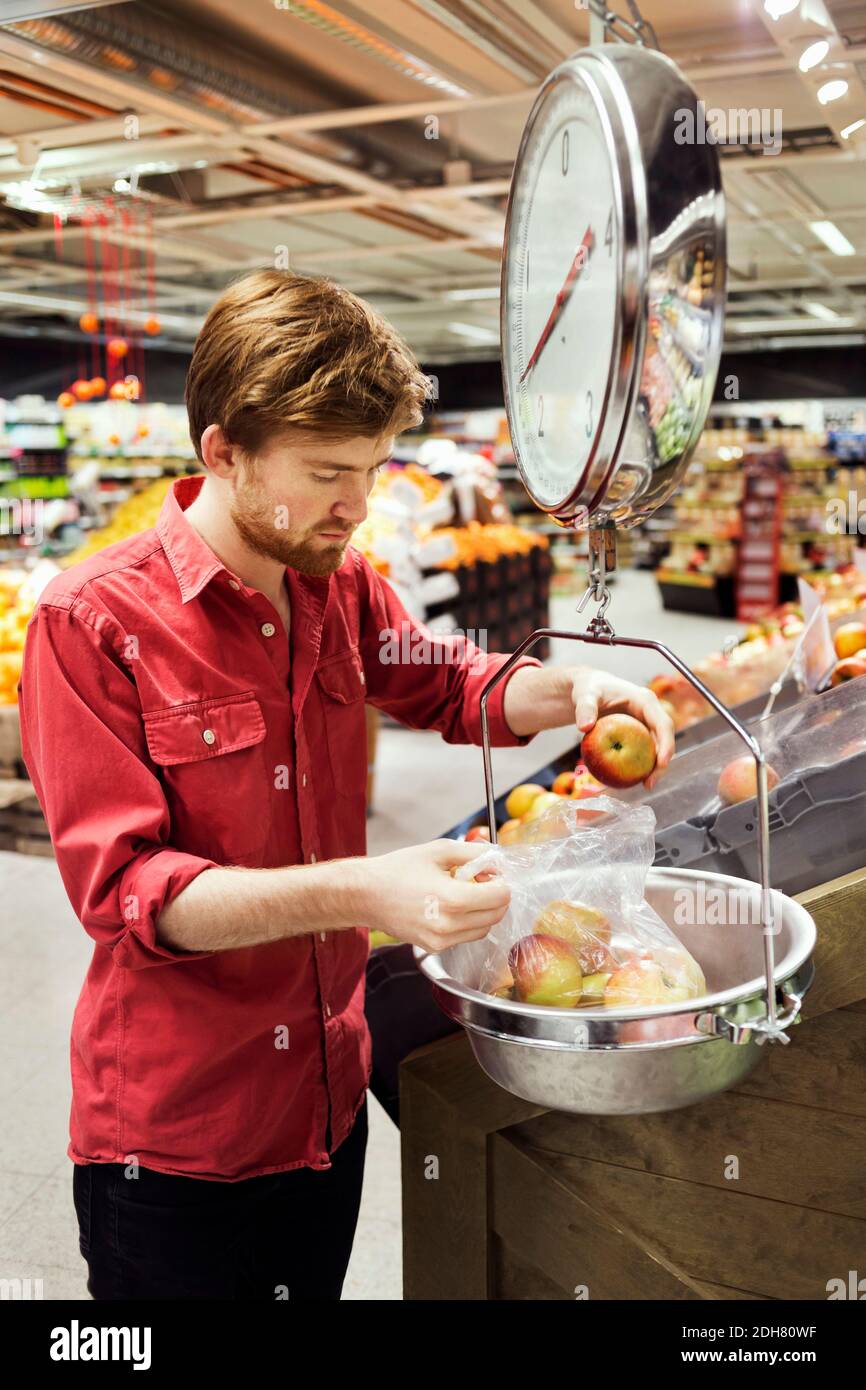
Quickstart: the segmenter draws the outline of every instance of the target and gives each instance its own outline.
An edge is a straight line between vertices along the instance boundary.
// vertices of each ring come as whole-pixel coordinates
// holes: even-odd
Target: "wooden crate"
[[[400,1072],[405,1298],[474,1300],[673,1299],[827,1299],[827,1281],[864,1268],[866,1213],[866,944],[861,927],[866,910],[866,870],[800,895],[818,924],[817,979],[788,1047],[773,1044],[755,1073],[738,1087],[694,1107],[658,1115],[603,1117],[565,1115],[526,1104],[493,1084],[479,1068],[463,1033],[417,1051]]]

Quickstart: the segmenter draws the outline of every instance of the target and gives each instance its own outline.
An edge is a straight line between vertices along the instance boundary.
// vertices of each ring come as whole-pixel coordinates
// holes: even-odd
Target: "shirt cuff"
[[[157,938],[157,923],[162,912],[202,871],[220,866],[214,861],[166,848],[139,858],[128,866],[121,878],[119,892],[122,917],[128,928],[112,948],[112,958],[118,966],[131,969],[204,958],[213,955],[213,951],[189,952],[173,949]]]
[[[527,657],[520,660],[509,674],[495,689],[488,700],[487,709],[490,743],[492,747],[511,747],[526,746],[535,735],[518,736],[513,733],[506,721],[503,708],[505,694],[510,680],[516,671],[524,667],[542,668],[542,662],[535,658]],[[509,657],[503,656],[494,666],[492,662],[486,673],[488,679],[508,661]]]

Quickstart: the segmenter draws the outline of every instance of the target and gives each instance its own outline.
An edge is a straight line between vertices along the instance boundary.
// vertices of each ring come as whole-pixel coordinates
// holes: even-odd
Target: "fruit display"
[[[718,794],[724,805],[733,805],[757,797],[757,768],[754,758],[747,754],[726,764],[719,776]],[[766,765],[768,791],[772,790],[779,782],[779,775],[771,765]]]
[[[108,525],[91,531],[82,545],[64,559],[64,566],[76,563],[116,542],[123,540],[155,525],[165,497],[173,482],[173,478],[165,477],[154,480],[119,505]]]
[[[20,679],[26,630],[37,597],[27,572],[16,569],[0,570],[0,705],[13,705],[17,703],[17,686]]]
[[[531,842],[539,835],[537,824],[551,808],[597,795],[605,790],[605,785],[592,774],[584,762],[578,762],[574,769],[558,774],[549,789],[537,783],[518,784],[509,793],[505,801],[506,818],[497,828],[497,843],[503,846]],[[485,822],[480,821],[468,828],[463,837],[468,841],[489,839],[489,829]],[[544,826],[545,834],[552,826]]]

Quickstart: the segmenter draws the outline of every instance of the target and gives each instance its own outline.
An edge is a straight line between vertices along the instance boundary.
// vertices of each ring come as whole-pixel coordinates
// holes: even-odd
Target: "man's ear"
[[[228,479],[236,475],[239,463],[237,447],[231,444],[218,424],[212,424],[207,427],[201,437],[201,451],[203,460],[210,473],[218,477]]]

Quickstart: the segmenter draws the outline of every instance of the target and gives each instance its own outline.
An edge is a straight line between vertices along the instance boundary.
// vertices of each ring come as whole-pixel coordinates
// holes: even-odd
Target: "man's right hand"
[[[510,889],[499,876],[486,877],[484,881],[452,878],[450,870],[480,856],[489,847],[483,843],[443,839],[363,860],[361,887],[363,906],[357,917],[369,926],[434,953],[453,945],[482,938],[504,916],[510,901]]]

